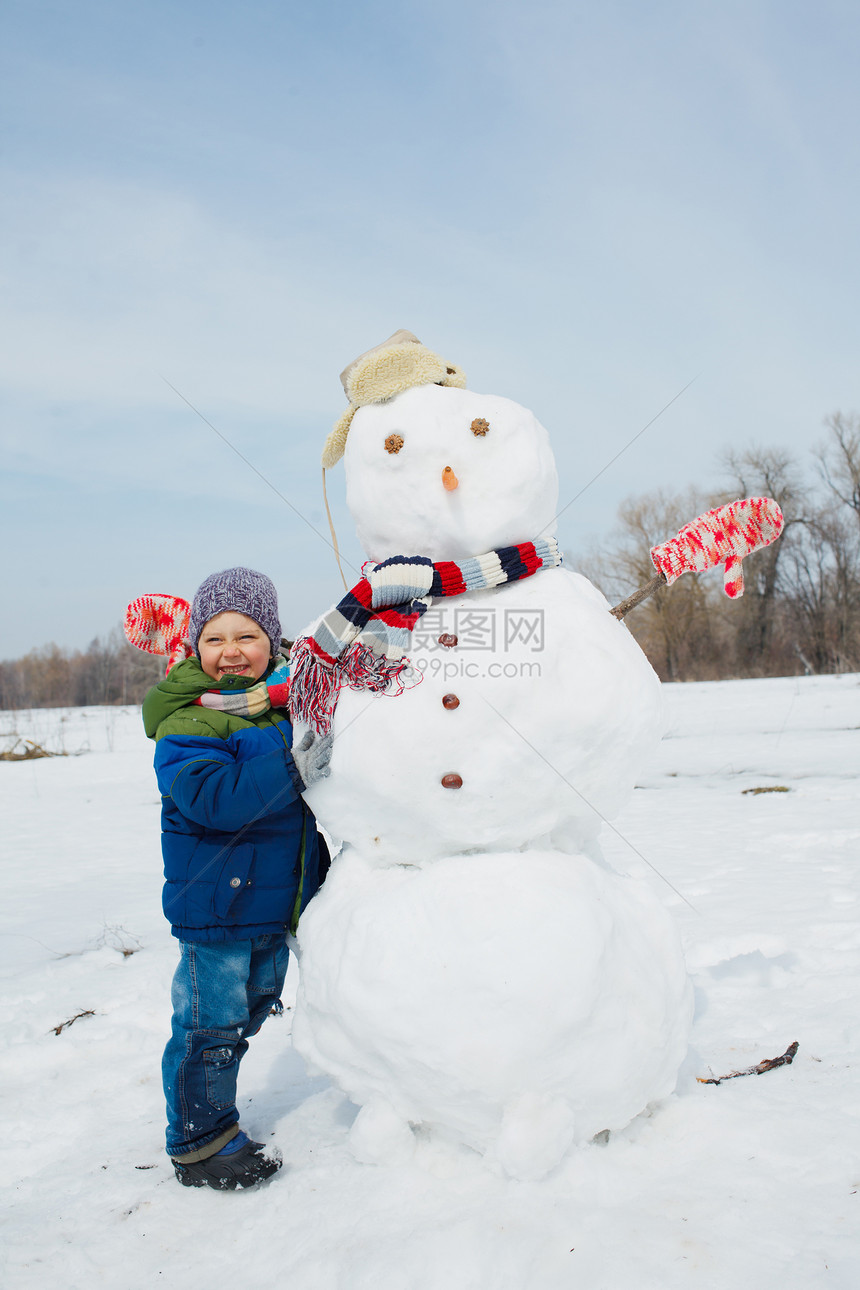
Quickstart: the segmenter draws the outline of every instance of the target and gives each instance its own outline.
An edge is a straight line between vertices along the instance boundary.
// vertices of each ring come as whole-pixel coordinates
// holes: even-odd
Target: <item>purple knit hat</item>
[[[282,636],[276,590],[271,580],[265,574],[243,567],[236,567],[215,573],[206,578],[195,593],[192,604],[189,628],[189,640],[199,659],[198,641],[206,622],[222,613],[230,611],[242,613],[253,619],[265,632],[271,643],[273,656],[278,652]]]

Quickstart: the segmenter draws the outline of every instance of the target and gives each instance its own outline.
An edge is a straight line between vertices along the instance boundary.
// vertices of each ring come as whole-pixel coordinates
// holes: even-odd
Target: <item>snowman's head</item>
[[[423,385],[406,391],[385,402],[358,408],[353,418],[344,454],[348,505],[366,555],[377,562],[397,554],[422,555],[438,560],[463,558],[553,533],[559,485],[548,434],[530,411],[506,398],[436,385]]]

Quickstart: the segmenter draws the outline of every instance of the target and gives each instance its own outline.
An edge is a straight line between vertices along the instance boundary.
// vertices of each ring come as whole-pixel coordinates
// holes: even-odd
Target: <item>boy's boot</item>
[[[186,1186],[206,1186],[222,1190],[251,1187],[264,1181],[282,1167],[283,1161],[280,1153],[276,1151],[268,1155],[264,1144],[253,1142],[241,1130],[225,1148],[204,1160],[189,1164],[182,1164],[180,1160],[173,1159],[174,1170],[179,1181]]]

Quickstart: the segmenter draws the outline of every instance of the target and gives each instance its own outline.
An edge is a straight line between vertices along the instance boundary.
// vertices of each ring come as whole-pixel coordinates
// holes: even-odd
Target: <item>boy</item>
[[[285,714],[272,708],[265,683],[284,662],[279,656],[281,633],[275,587],[263,573],[236,567],[212,575],[202,583],[192,601],[189,636],[195,655],[178,664],[144,699],[143,718],[147,735],[156,740],[155,768],[162,799],[162,843],[165,873],[163,908],[180,943],[180,962],[174,978],[172,1036],[163,1055],[163,1076],[168,1118],[167,1150],[181,1184],[226,1189],[253,1186],[273,1174],[283,1162],[239,1129],[235,1083],[241,1058],[269,1012],[279,1006],[288,960],[287,931],[294,931],[300,912],[318,887],[319,844],[314,818],[300,796],[307,786],[328,774],[332,740],[310,734],[291,752],[291,726]]]

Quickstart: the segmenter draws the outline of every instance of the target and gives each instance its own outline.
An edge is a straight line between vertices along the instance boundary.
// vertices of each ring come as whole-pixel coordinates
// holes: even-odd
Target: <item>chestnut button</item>
[[[452,648],[458,644],[458,638],[455,634],[447,633],[443,633],[438,639],[438,643],[444,647]]]
[[[448,693],[443,696],[441,701],[444,708],[448,710],[454,710],[459,706],[460,702],[459,698],[453,693]]]
[[[462,787],[463,781],[461,775],[454,773],[448,773],[443,776],[441,780],[442,786],[449,789],[458,789]]]

